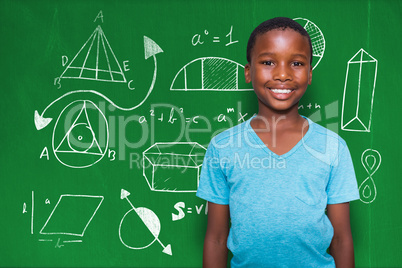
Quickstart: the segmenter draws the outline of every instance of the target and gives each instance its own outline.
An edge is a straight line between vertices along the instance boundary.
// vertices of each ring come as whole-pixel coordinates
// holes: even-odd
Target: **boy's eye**
[[[274,64],[273,63],[272,61],[263,61],[262,64],[270,66]]]
[[[293,62],[293,64],[291,65],[296,66],[301,66],[304,64],[300,62]]]

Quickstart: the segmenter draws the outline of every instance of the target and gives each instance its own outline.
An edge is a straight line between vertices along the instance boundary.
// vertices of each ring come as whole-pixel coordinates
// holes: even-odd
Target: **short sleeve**
[[[217,149],[214,146],[212,141],[208,147],[206,154],[203,161],[200,178],[199,185],[196,196],[197,196],[210,202],[218,204],[227,205],[229,202],[229,189],[226,177],[222,171],[220,163],[221,163]]]
[[[331,167],[330,178],[327,186],[328,204],[335,204],[348,202],[359,199],[359,192],[352,160],[348,147],[344,144],[340,144],[339,152]]]

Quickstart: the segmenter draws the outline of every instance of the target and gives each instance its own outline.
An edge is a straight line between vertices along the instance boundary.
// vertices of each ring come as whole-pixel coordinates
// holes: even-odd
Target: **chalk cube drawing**
[[[347,131],[366,132],[370,132],[374,97],[376,81],[378,62],[375,58],[370,55],[362,48],[348,61],[345,82],[342,108],[341,129]]]
[[[156,143],[143,152],[143,175],[152,191],[169,192],[196,192],[198,187],[202,163],[206,150],[206,148],[195,142],[159,142],[161,143]]]
[[[101,196],[79,195],[72,195],[66,194],[61,196],[40,232],[40,234],[49,235],[56,234],[60,234],[78,236],[83,236],[88,226],[97,212],[105,197]]]

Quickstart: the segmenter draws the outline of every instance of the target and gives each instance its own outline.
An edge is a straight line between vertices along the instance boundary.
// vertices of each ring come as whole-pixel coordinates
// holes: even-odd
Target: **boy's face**
[[[251,54],[251,62],[245,66],[245,72],[246,82],[252,82],[253,87],[259,101],[260,110],[262,105],[272,111],[285,111],[293,107],[297,106],[299,101],[305,92],[312,79],[312,68],[310,64],[310,48],[308,39],[292,29],[286,29],[284,30],[271,30],[261,35],[257,36],[254,47]]]

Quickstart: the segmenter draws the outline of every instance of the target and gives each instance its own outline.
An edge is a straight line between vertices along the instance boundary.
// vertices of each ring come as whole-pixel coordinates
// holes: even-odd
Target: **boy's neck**
[[[260,129],[266,129],[271,128],[268,126],[275,126],[276,130],[290,128],[301,125],[305,120],[298,112],[298,104],[288,110],[282,111],[274,111],[263,106],[263,109],[260,104],[259,111],[254,121],[255,126]]]

